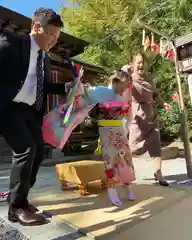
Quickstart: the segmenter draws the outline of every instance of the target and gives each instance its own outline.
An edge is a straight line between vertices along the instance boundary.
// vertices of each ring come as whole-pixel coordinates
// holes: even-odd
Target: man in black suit
[[[44,144],[41,127],[44,113],[47,93],[58,94],[65,94],[65,89],[64,84],[55,84],[50,82],[50,72],[47,53],[57,42],[63,24],[59,15],[55,13],[52,9],[40,8],[34,14],[32,18],[32,24],[31,33],[25,36],[17,35],[9,32],[5,30],[1,31],[0,40],[0,131],[7,142],[13,150],[13,163],[10,178],[9,208],[8,215],[9,220],[13,222],[18,222],[23,225],[31,225],[42,224],[45,219],[41,216],[35,213],[35,209],[27,200],[29,191],[35,183],[37,174],[44,155]]]

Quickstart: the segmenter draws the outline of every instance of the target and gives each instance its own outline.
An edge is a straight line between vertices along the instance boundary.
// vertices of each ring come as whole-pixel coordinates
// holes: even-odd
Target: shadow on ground
[[[171,175],[166,175],[164,176],[166,180],[171,182],[170,186],[172,186],[172,184],[179,183],[187,183],[192,182],[192,179],[189,179],[187,175],[188,174],[173,174]],[[154,181],[154,178],[146,178],[143,180]],[[154,183],[154,185],[158,185],[158,181],[157,183]]]
[[[100,192],[99,188],[95,186],[90,187],[90,191],[94,194],[88,196],[80,197],[78,192],[65,191],[63,192],[59,191],[58,188],[49,189],[47,193],[44,191],[44,197],[41,195],[37,195],[32,198],[34,204],[47,213],[57,217],[76,226],[83,231],[91,233],[98,239],[109,239],[113,236],[117,235],[121,232],[128,229],[141,222],[153,216],[177,202],[182,200],[186,196],[187,192],[183,190],[168,188],[164,188],[159,186],[141,185],[136,185],[134,188],[137,200],[133,202],[127,201],[127,194],[124,188],[119,188],[119,193],[121,198],[124,203],[122,207],[118,208],[111,205],[105,192]]]

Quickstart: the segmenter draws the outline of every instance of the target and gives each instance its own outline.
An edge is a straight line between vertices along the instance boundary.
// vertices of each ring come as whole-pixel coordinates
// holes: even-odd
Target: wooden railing
[[[45,112],[50,112],[53,108],[59,104],[59,96],[54,94],[52,96],[51,94],[47,96],[47,111]],[[52,76],[52,80],[54,83],[58,83],[58,71],[53,71],[51,72]]]

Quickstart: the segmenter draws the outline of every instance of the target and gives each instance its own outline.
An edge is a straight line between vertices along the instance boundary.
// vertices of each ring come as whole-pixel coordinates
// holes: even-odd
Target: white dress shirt
[[[37,82],[36,69],[37,62],[38,52],[40,49],[32,35],[30,35],[31,44],[30,55],[29,66],[27,75],[24,83],[21,89],[13,100],[15,102],[20,102],[25,103],[29,105],[33,105],[35,103],[36,99]]]

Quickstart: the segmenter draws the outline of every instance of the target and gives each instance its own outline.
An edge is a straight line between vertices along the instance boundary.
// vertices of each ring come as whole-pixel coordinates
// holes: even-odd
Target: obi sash
[[[121,120],[106,120],[102,119],[104,120],[98,120],[97,122],[100,127],[118,127],[122,125],[123,123],[123,121]]]

